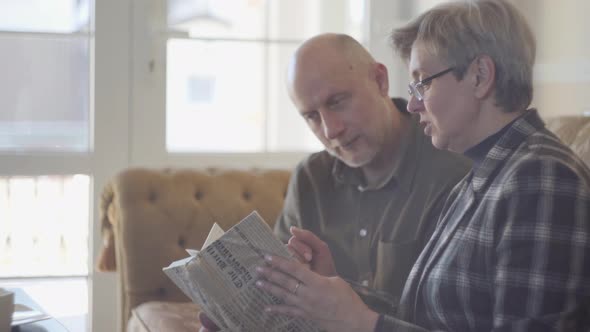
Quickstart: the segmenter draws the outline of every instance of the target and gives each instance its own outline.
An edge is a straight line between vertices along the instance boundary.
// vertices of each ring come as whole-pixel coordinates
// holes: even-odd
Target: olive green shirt
[[[402,111],[406,129],[403,133],[396,163],[389,178],[377,188],[366,189],[361,171],[347,166],[325,151],[312,154],[298,165],[291,178],[283,210],[275,226],[275,232],[285,243],[290,237],[289,226],[296,226],[312,231],[328,244],[333,256],[338,273],[342,277],[388,294],[397,304],[411,267],[432,233],[440,211],[448,193],[470,168],[470,162],[465,158],[447,151],[438,150],[432,146],[430,137],[425,136],[416,116],[411,116],[406,112]],[[393,99],[398,109],[405,110],[405,100]]]

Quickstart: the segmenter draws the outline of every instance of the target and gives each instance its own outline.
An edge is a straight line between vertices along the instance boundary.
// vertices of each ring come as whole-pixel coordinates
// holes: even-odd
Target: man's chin
[[[368,164],[369,161],[366,160],[366,158],[358,158],[342,156],[336,156],[337,158],[349,167],[354,168],[359,168],[364,166]]]

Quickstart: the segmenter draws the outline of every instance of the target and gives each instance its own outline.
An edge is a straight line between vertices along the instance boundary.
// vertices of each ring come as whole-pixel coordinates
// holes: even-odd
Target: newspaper
[[[216,223],[213,227],[201,250],[187,250],[191,256],[174,262],[163,270],[174,283],[195,303],[202,309],[214,323],[224,331],[283,331],[287,332],[320,331],[313,324],[306,320],[265,312],[264,308],[269,305],[283,303],[280,299],[254,286],[257,279],[255,267],[264,264],[264,254],[270,254],[294,259],[285,247],[258,213],[255,211],[225,233]]]

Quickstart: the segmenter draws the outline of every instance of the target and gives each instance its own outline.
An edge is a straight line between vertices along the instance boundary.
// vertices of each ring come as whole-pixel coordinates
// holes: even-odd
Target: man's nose
[[[409,99],[407,105],[407,111],[411,113],[416,113],[420,112],[423,108],[424,105],[422,101],[418,100],[417,96],[411,95],[410,94]]]
[[[345,129],[345,125],[343,120],[341,119],[341,115],[335,112],[331,111],[327,111],[322,113],[322,123],[324,134],[327,139],[334,139],[338,137]]]

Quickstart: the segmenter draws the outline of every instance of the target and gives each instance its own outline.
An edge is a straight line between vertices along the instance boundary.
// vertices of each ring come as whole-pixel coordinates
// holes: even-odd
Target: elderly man
[[[313,232],[327,244],[334,258],[335,271],[323,271],[324,274],[337,274],[354,283],[367,286],[391,298],[393,305],[397,303],[410,269],[431,233],[448,192],[467,172],[469,164],[465,159],[449,152],[436,150],[420,127],[417,118],[406,112],[406,102],[401,99],[391,99],[388,95],[389,82],[387,69],[383,64],[377,63],[361,44],[347,35],[323,34],[307,40],[296,51],[288,68],[287,79],[288,92],[294,104],[312,131],[325,147],[324,151],[313,154],[299,164],[291,180],[282,214],[278,220],[275,231],[286,243],[291,236],[290,228],[294,226]],[[314,249],[291,242],[290,246],[315,268],[313,257],[325,253],[321,248]]]
[[[276,257],[267,258],[272,267],[259,267],[259,286],[285,300],[284,304],[266,308],[271,312],[301,316],[311,319],[326,331],[535,331],[555,331],[558,319],[590,295],[590,170],[575,154],[546,129],[536,110],[529,107],[533,93],[532,71],[535,55],[535,41],[529,26],[514,6],[503,0],[481,0],[444,3],[426,12],[393,33],[392,40],[396,49],[408,63],[411,75],[409,111],[420,116],[420,121],[436,147],[462,153],[474,161],[473,168],[451,193],[434,232],[412,269],[405,285],[399,311],[381,315],[369,309],[341,278],[319,275],[299,264]],[[331,262],[315,262],[321,267]]]
[[[362,296],[367,289],[372,290],[364,299],[373,309],[387,312],[397,305],[407,276],[415,260],[434,229],[440,210],[449,192],[468,171],[471,162],[454,153],[435,149],[420,127],[418,118],[406,112],[406,100],[388,97],[389,80],[386,66],[375,61],[362,45],[348,35],[323,34],[305,41],[295,53],[288,68],[287,79],[288,90],[294,104],[312,131],[325,147],[324,151],[312,154],[298,165],[291,179],[283,211],[278,220],[275,231],[286,243],[294,232],[304,238],[313,232],[323,240],[322,246],[310,247],[299,241],[290,241],[291,250],[310,264],[312,269],[325,275],[340,275],[355,286]],[[331,252],[335,263],[327,268],[315,265]]]

